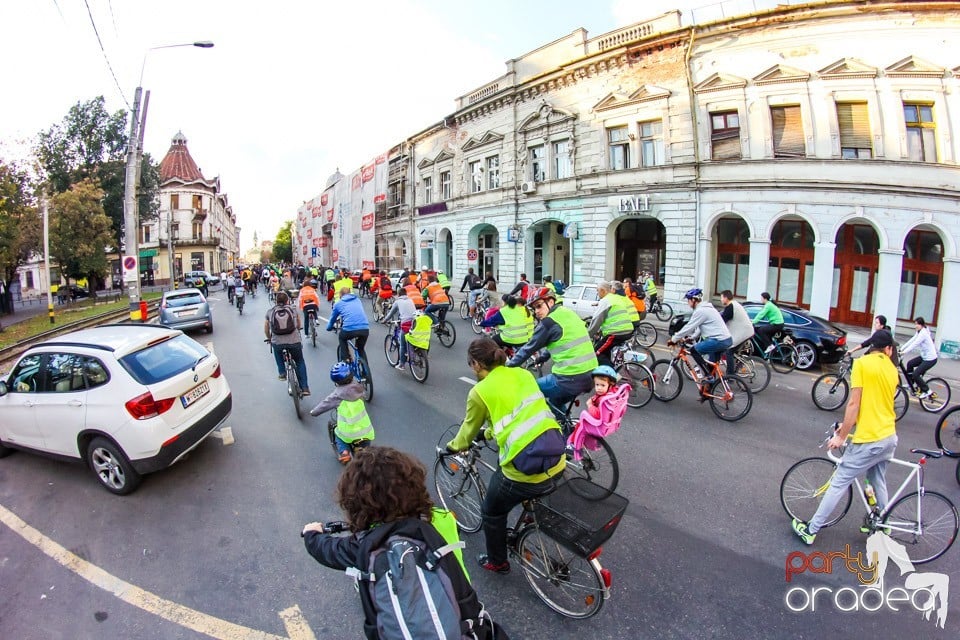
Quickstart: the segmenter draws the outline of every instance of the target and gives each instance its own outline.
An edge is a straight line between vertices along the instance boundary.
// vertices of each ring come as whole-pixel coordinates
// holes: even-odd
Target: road
[[[0,506],[64,552],[46,551],[14,532],[8,516],[0,527],[0,637],[17,639],[105,638],[361,638],[360,608],[351,580],[314,562],[305,552],[298,533],[305,522],[339,517],[332,494],[340,469],[326,437],[325,418],[297,420],[261,334],[267,297],[248,299],[243,317],[212,291],[216,332],[193,337],[214,347],[234,392],[233,445],[211,437],[177,466],[149,477],[132,496],[115,497],[101,489],[82,466],[18,453],[0,461]],[[481,599],[514,638],[595,636],[610,638],[809,638],[833,635],[842,627],[847,638],[866,638],[878,635],[956,638],[960,624],[960,586],[951,585],[947,626],[942,631],[913,611],[841,612],[822,591],[814,611],[791,612],[784,601],[790,587],[856,587],[856,579],[836,562],[832,574],[802,574],[785,581],[785,562],[790,552],[840,552],[848,542],[855,553],[864,549],[857,513],[821,533],[814,548],[800,546],[779,503],[779,481],[796,459],[821,453],[816,447],[829,423],[840,416],[817,411],[809,399],[810,374],[775,375],[770,387],[756,398],[751,414],[740,423],[723,423],[697,401],[689,384],[677,400],[628,411],[623,428],[612,438],[621,464],[620,492],[631,500],[628,513],[600,558],[613,575],[612,596],[595,619],[573,623],[550,612],[532,593],[518,570],[507,576],[470,572]],[[452,350],[433,343],[430,377],[424,386],[386,365],[382,350],[385,328],[374,326],[368,348],[377,386],[369,411],[377,430],[377,443],[407,449],[432,468],[432,452],[441,432],[460,419],[469,386],[465,352],[472,335],[467,324],[455,319],[459,337]],[[899,428],[901,457],[909,457],[909,447],[932,447],[935,418],[914,404]],[[331,387],[327,373],[334,361],[335,335],[323,333],[318,348],[305,347],[314,402]],[[929,463],[925,484],[960,502],[952,460]],[[960,577],[960,551],[955,547],[943,558],[920,569]],[[482,549],[482,534],[466,537],[469,560]],[[895,569],[885,575],[889,586],[904,584]]]

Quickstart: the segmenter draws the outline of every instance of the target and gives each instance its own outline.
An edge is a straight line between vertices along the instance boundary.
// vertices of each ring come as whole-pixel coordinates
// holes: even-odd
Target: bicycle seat
[[[914,448],[909,451],[915,454],[919,454],[927,457],[936,459],[943,457],[943,452],[938,450],[937,451],[919,448]]]

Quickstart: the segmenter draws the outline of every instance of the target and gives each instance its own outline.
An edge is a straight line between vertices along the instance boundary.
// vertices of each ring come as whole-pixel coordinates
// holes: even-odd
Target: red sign
[[[379,194],[374,197],[374,204],[378,204],[382,203],[386,201],[386,195],[384,194]]]
[[[321,246],[320,243],[321,238],[313,238],[312,241],[312,246],[315,247],[319,248]]]
[[[338,249],[333,249],[332,252],[332,260],[335,264],[339,259]]]
[[[378,155],[375,160],[375,164],[381,164],[387,161],[387,155],[388,154],[384,153],[379,155]],[[371,267],[372,269],[372,265],[371,263]]]
[[[374,224],[374,214],[372,213],[363,215],[361,223],[361,229],[364,231],[368,231],[373,228]]]
[[[373,261],[364,260],[363,262],[362,260],[362,268],[370,269],[374,269],[375,267],[375,262]]]
[[[374,178],[375,169],[375,165],[368,165],[363,167],[362,172],[362,182],[368,182]]]
[[[312,210],[312,218],[316,218],[320,216],[323,210],[319,207],[313,207]]]
[[[352,189],[355,190],[359,189],[362,185],[362,179],[359,173],[352,177]]]
[[[320,201],[321,206],[326,206],[328,203],[328,195],[329,194],[325,193],[321,195],[321,203]]]
[[[334,210],[335,209],[331,208],[327,210],[327,222],[331,222],[333,220],[334,214]]]
[[[476,261],[478,258],[478,251],[475,249],[468,249],[467,252],[467,260],[471,262]]]
[[[322,237],[316,239],[317,244],[316,246],[320,248],[327,247],[328,245],[328,238],[325,236],[320,236]]]
[[[306,246],[303,246],[302,249],[302,253],[305,257],[306,256],[308,252]]]
[[[313,235],[313,231],[312,228],[307,230],[307,239],[312,239]]]
[[[129,270],[134,270],[136,267],[136,257],[132,256],[127,256],[124,258],[123,265],[124,269]]]

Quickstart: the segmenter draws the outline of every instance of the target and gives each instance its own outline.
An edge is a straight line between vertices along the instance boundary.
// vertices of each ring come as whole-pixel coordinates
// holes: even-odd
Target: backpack
[[[449,544],[431,524],[418,519],[407,519],[376,527],[360,534],[356,567],[348,568],[346,573],[356,580],[365,616],[364,633],[369,640],[441,639],[446,640],[489,640],[506,638],[505,634],[494,624],[477,597],[453,551],[463,547],[463,543]]]
[[[293,311],[288,306],[284,305],[276,307],[271,315],[271,320],[270,324],[272,333],[278,335],[287,335],[293,333],[296,329],[296,321],[293,315]]]

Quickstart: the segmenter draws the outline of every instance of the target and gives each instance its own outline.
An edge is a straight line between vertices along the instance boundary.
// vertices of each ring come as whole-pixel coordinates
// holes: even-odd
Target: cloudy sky
[[[395,143],[452,113],[455,98],[503,74],[505,62],[583,26],[593,36],[676,8],[685,10],[713,3],[708,0],[367,0],[359,2],[319,0],[275,0],[269,3],[241,0],[1,0],[0,5],[0,51],[4,60],[4,95],[0,102],[0,159],[21,159],[31,137],[62,119],[72,105],[103,95],[111,111],[128,108],[143,69],[143,87],[151,92],[144,148],[160,161],[177,131],[184,131],[191,154],[207,178],[219,175],[243,230],[243,249],[250,246],[254,229],[272,239],[283,220],[294,218],[301,202],[317,195],[336,168],[347,174]],[[152,47],[198,41],[214,41],[214,49],[186,47],[148,51]],[[765,0],[742,0],[749,6]]]

